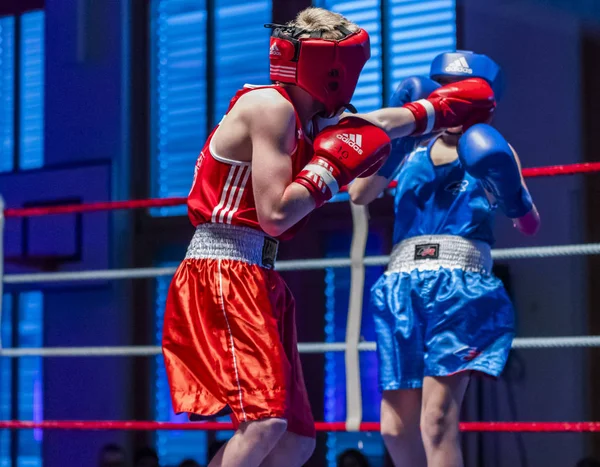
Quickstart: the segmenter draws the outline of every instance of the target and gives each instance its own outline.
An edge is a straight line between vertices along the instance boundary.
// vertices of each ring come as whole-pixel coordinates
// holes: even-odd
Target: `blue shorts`
[[[373,287],[371,298],[373,304],[379,363],[379,380],[381,390],[421,388],[424,376],[446,376],[463,371],[474,370],[496,377],[501,373],[505,365],[514,335],[514,311],[510,300],[500,280],[493,275],[454,269],[441,268],[434,270],[413,270],[409,272],[393,272],[384,274]]]

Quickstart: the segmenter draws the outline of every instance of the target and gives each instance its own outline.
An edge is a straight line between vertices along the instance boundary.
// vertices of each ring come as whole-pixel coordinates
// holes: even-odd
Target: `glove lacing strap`
[[[325,161],[320,159],[315,163],[310,163],[303,168],[305,178],[309,178],[319,188],[322,193],[325,193],[328,188],[332,197],[339,191],[339,185],[333,174],[333,167]]]
[[[432,132],[435,126],[436,114],[435,109],[433,105],[429,100],[425,99],[421,99],[414,102],[414,104],[420,104],[423,108],[425,110],[426,116],[425,129],[422,131],[417,132],[423,134],[428,134]]]

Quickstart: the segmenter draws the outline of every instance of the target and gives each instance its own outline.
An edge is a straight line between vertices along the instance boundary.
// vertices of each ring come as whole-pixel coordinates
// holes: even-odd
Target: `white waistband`
[[[186,259],[231,259],[258,265],[265,268],[272,269],[276,259],[278,247],[278,241],[262,232],[251,228],[226,224],[210,223],[198,225],[186,253]]]
[[[394,246],[387,269],[387,273],[398,272],[410,272],[414,270],[436,270],[441,268],[458,269],[485,274],[491,274],[493,263],[490,245],[485,242],[470,240],[458,236],[446,235],[432,235],[415,237],[404,240]]]

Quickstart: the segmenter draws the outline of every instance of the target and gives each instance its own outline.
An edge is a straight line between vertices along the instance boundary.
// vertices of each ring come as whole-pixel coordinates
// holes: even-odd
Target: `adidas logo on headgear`
[[[275,43],[270,47],[269,54],[272,55],[281,56],[281,53],[279,49]]]
[[[472,74],[473,70],[469,66],[465,58],[461,56],[459,59],[455,60],[448,65],[445,69],[446,72],[455,72],[468,74]]]
[[[337,134],[336,137],[350,146],[360,155],[364,154],[361,148],[362,142],[362,135],[350,134]]]

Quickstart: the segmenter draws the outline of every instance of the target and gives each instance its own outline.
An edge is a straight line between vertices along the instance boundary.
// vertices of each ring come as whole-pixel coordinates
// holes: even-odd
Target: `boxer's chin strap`
[[[330,119],[335,117],[339,117],[345,113],[347,111],[348,111],[353,114],[355,114],[359,112],[357,110],[352,104],[348,103],[339,109],[335,115],[328,115],[324,113],[324,111],[321,112],[317,114],[317,116],[326,119]]]
[[[347,104],[346,104],[345,108],[350,111],[350,112],[354,114],[358,113],[357,109],[351,104],[349,103]]]

